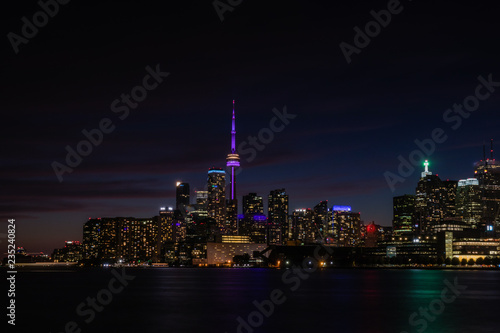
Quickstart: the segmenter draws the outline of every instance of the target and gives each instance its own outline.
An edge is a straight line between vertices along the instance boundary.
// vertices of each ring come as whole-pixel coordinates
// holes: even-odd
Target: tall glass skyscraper
[[[425,169],[417,185],[415,201],[415,218],[416,224],[421,235],[434,235],[436,226],[441,225],[446,217],[451,217],[454,215],[455,207],[454,199],[455,195],[456,181],[442,181],[437,175],[433,175],[428,169],[429,163],[426,159],[424,164]]]
[[[176,185],[176,209],[181,210],[185,210],[186,208],[190,203],[190,187],[188,183],[177,182]]]
[[[415,195],[404,195],[402,196],[398,196],[393,198],[393,231],[395,235],[412,235],[415,231]]]
[[[473,178],[460,180],[458,183],[456,199],[456,209],[457,217],[461,218],[466,223],[473,229],[478,229],[480,226],[483,210],[481,199],[481,192],[478,179]]]
[[[493,150],[493,141],[491,141],[490,158],[486,158],[486,154],[484,151],[484,158],[475,164],[475,178],[478,179],[483,207],[482,221],[481,224],[486,230],[490,236],[500,236],[500,163],[494,159]]]
[[[210,168],[208,172],[207,185],[208,198],[208,202],[207,206],[208,216],[215,219],[217,227],[220,233],[224,233],[226,225],[226,195],[225,190],[226,176],[226,172],[221,168]]]
[[[270,191],[268,198],[268,213],[269,223],[273,225],[277,225],[281,230],[281,234],[284,242],[291,239],[291,229],[289,225],[289,198],[284,189],[278,189]]]

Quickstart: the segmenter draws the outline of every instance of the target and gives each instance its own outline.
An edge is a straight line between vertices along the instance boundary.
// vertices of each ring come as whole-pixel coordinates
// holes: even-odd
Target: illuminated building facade
[[[422,175],[416,189],[415,208],[415,217],[418,230],[421,235],[432,235],[435,226],[441,224],[445,217],[452,216],[454,209],[454,203],[452,203],[454,196],[454,191],[450,189],[454,186],[453,182],[447,183],[445,184],[437,175],[433,175],[428,169],[429,163],[426,159],[425,164],[425,170]],[[446,207],[453,206],[449,211]]]
[[[118,255],[118,227],[117,218],[98,218],[92,219],[91,218],[84,224],[83,231],[83,236],[84,258],[87,259],[116,259]]]
[[[263,197],[259,196],[255,193],[250,193],[247,195],[243,196],[242,207],[243,205],[243,214],[246,215],[257,215],[255,214],[263,215],[264,213]]]
[[[196,195],[196,209],[202,211],[207,211],[208,201],[208,191],[195,191]]]
[[[475,178],[478,179],[483,207],[482,219],[481,224],[481,229],[485,230],[488,236],[500,236],[500,163],[494,159],[493,148],[493,140],[491,140],[490,158],[486,158],[486,154],[485,151],[483,159],[475,164]]]
[[[278,226],[279,228],[283,243],[291,239],[291,229],[289,223],[289,198],[284,189],[271,190],[268,196],[268,213],[269,223],[274,226]]]
[[[328,235],[333,239],[335,243],[338,241],[339,235],[339,225],[335,223],[335,212],[351,212],[352,210],[351,206],[334,205],[331,210],[331,217],[327,231]]]
[[[461,219],[473,229],[478,229],[480,226],[483,210],[481,195],[481,191],[478,180],[474,178],[469,178],[458,181],[456,200],[456,216]]]
[[[330,223],[331,217],[328,207],[328,201],[326,200],[317,204],[313,209],[313,216],[314,230],[316,234],[315,237],[316,241],[318,241],[322,243],[326,241],[327,234],[326,234]]]
[[[345,247],[354,247],[362,245],[361,232],[361,218],[360,213],[354,212],[351,211],[351,207],[347,206],[341,208],[334,206],[332,210],[334,234],[335,240],[338,246]]]
[[[442,196],[443,218],[451,218],[456,216],[456,198],[458,183],[458,181],[450,180],[442,180]]]
[[[159,227],[157,219],[149,218],[144,219],[118,217],[114,218],[102,218],[90,219],[84,224],[83,241],[84,259],[91,259],[128,262],[137,262],[155,261],[158,250],[158,229]]]
[[[78,241],[66,241],[64,248],[59,249],[55,249],[52,255],[52,259],[56,262],[77,262],[83,259],[83,244]]]
[[[292,239],[298,241],[303,244],[315,243],[316,239],[317,231],[313,221],[313,211],[309,208],[305,209],[297,209],[292,212]]]
[[[226,225],[226,195],[225,191],[226,173],[223,169],[219,168],[211,168],[208,172],[207,186],[208,196],[207,208],[208,216],[215,220],[220,233],[224,233]]]
[[[158,227],[151,219],[121,218],[117,220],[119,228],[118,250],[119,258],[126,262],[145,262],[154,259],[156,252]]]
[[[188,183],[177,182],[176,185],[176,209],[183,211],[185,211],[187,206],[190,204],[190,187]]]
[[[402,196],[398,196],[393,198],[393,231],[395,235],[410,235],[415,233],[415,195],[404,195]]]
[[[459,258],[459,260],[465,259],[467,260],[471,259],[476,260],[480,258],[500,258],[500,242],[497,238],[496,240],[490,239],[461,239],[453,241],[453,256]]]
[[[254,243],[267,243],[268,224],[267,217],[263,214],[264,210],[263,205],[263,198],[255,193],[250,193],[247,195],[243,196],[242,204],[243,208],[243,214],[239,216],[239,234],[245,236],[249,236]]]
[[[207,243],[207,261],[206,261],[208,265],[231,265],[233,258],[237,255],[249,254],[251,256],[254,251],[262,251],[268,246],[265,244],[249,243],[243,240],[241,241],[237,241],[217,243],[213,243],[211,242]]]

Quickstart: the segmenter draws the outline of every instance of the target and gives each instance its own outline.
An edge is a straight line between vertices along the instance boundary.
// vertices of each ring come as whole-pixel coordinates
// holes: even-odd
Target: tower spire
[[[233,100],[233,106],[232,121],[231,140],[231,153],[234,154],[235,154],[236,150],[235,137],[236,132],[235,127],[235,100]]]
[[[423,164],[425,168],[423,172],[421,172],[421,178],[426,178],[424,177],[428,176],[432,175],[432,172],[429,171],[429,164],[430,164],[428,160],[425,160]]]

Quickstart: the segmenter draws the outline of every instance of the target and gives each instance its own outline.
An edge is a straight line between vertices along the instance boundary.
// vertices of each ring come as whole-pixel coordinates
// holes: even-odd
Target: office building
[[[83,244],[78,241],[66,241],[64,247],[60,249],[56,249],[53,251],[52,258],[55,262],[77,262],[83,259]]]
[[[453,186],[451,182],[447,185],[444,185],[438,175],[433,175],[428,169],[430,163],[426,160],[424,163],[425,169],[422,173],[416,189],[415,206],[415,225],[421,235],[425,235],[428,236],[433,235],[435,226],[441,224],[445,217],[451,213],[446,209],[446,205],[451,202],[450,189]]]
[[[223,169],[219,168],[212,168],[208,170],[207,187],[208,197],[207,208],[208,216],[216,221],[216,224],[218,229],[218,233],[225,233],[226,227],[226,195],[225,191],[226,177],[226,173]]]
[[[264,213],[264,209],[263,200],[262,196],[259,196],[255,193],[250,193],[247,195],[243,196],[242,207],[243,205],[243,214],[246,215],[257,215],[255,214],[263,215]]]
[[[491,140],[490,156],[487,159],[485,147],[483,151],[483,159],[475,164],[474,178],[478,179],[481,195],[483,210],[480,229],[485,230],[487,237],[500,237],[500,163],[494,159],[493,144],[493,140]]]
[[[279,226],[283,245],[286,241],[291,239],[291,229],[289,223],[289,198],[284,189],[271,190],[268,196],[268,213],[269,223],[274,226],[276,225]]]
[[[177,182],[176,185],[176,209],[180,210],[181,211],[185,211],[187,206],[190,204],[190,187],[188,183]]]
[[[398,236],[405,235],[411,235],[415,233],[415,195],[404,195],[402,196],[398,196],[393,198],[393,230],[394,234]]]
[[[483,210],[481,194],[481,191],[478,180],[474,178],[459,180],[458,184],[456,198],[456,216],[471,227],[473,229],[477,229],[480,227]]]
[[[361,218],[360,213],[351,211],[351,207],[347,206],[334,206],[332,209],[333,227],[334,231],[333,232],[335,241],[337,246],[344,247],[352,247],[361,246],[362,242],[361,235]]]

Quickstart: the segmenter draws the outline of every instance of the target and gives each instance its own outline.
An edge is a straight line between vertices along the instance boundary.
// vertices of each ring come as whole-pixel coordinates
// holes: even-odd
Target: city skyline
[[[190,183],[178,180],[175,184],[175,195],[169,204],[158,207],[154,215],[140,216],[135,216],[124,214],[117,214],[113,216],[93,216],[88,218],[88,220],[102,219],[113,219],[121,217],[128,217],[139,220],[149,220],[157,216],[158,210],[162,211],[168,208],[169,211],[181,209],[186,205],[194,205],[196,202],[196,191],[206,192],[207,186],[199,190],[194,189],[195,196],[193,196],[194,200],[190,200],[191,195],[190,188]],[[316,200],[314,205],[307,207],[305,206],[301,207],[289,208],[289,217],[292,218],[296,212],[300,214],[306,210],[310,211],[325,202],[325,208],[329,210],[327,220],[331,214],[334,221],[334,211],[345,212],[351,212],[351,207],[348,202],[334,202],[328,203],[328,199],[324,200]],[[388,224],[382,224],[372,219],[361,216],[358,221],[366,227],[371,223],[377,222],[377,225],[394,227],[395,211]],[[491,150],[488,150],[488,156],[486,153],[486,144],[483,144],[483,155],[486,159],[479,160],[476,164],[479,164],[484,161],[491,161],[496,164],[494,157],[493,140],[491,140]],[[430,164],[429,160],[425,160],[422,164],[421,180],[427,176],[439,177],[438,173],[434,175],[430,168]],[[245,197],[256,195],[260,193],[261,192],[242,194],[240,203],[237,208],[238,216],[245,213]],[[467,184],[473,179],[477,182],[473,184],[478,185],[476,178],[470,177],[466,177],[466,179],[459,179],[455,180],[447,179],[443,179],[444,182],[451,182]],[[269,200],[262,200],[266,195],[260,197],[263,213],[268,219],[269,204]],[[226,177],[226,173],[222,168],[212,167],[208,169],[209,178],[208,181],[210,184],[210,172],[223,173]],[[226,192],[232,193],[231,181],[226,179],[225,184]],[[282,190],[285,194],[285,189],[274,189],[269,192],[269,196]],[[416,196],[412,193],[404,193],[399,197]],[[77,239],[72,239],[68,242],[80,242],[84,239],[80,237]],[[59,248],[55,247],[50,251],[39,251],[48,254]],[[351,213],[361,215],[361,211],[354,209]],[[226,216],[225,210],[222,214],[220,211],[217,215]],[[80,226],[83,228],[86,221],[83,221]],[[415,238],[415,232],[408,234]],[[418,192],[418,183],[414,185]],[[29,251],[29,253],[38,253],[38,251]],[[394,202],[390,209],[394,209]],[[290,196],[287,192],[287,201]],[[391,199],[395,199],[399,196],[395,196]],[[20,244],[24,250],[24,244]],[[234,119],[234,109],[233,111],[233,121]],[[234,149],[230,152],[234,154]],[[233,175],[230,171],[228,175]],[[234,120],[233,123],[233,132],[234,130]],[[227,199],[228,202],[232,199]],[[67,243],[69,238],[66,238]]]
[[[0,243],[4,248],[1,268],[7,273],[5,319],[13,331],[76,332],[327,332],[462,332],[498,331],[496,312],[500,299],[500,49],[496,42],[500,24],[494,3],[465,1],[363,0],[342,2],[315,0],[98,1],[35,0],[6,2],[0,16],[3,45],[0,139]]]
[[[175,205],[176,181],[189,182],[192,192],[204,186],[208,167],[225,165],[230,129],[229,116],[232,100],[237,100],[237,144],[256,136],[282,110],[296,116],[257,154],[239,152],[242,170],[238,177],[238,198],[250,192],[265,196],[272,190],[285,188],[290,197],[290,209],[313,207],[320,201],[349,205],[361,212],[364,220],[390,226],[392,215],[392,197],[413,192],[421,171],[419,167],[392,191],[384,178],[384,172],[397,172],[399,154],[405,158],[417,147],[413,141],[429,139],[434,128],[445,128],[448,139],[430,153],[431,170],[444,179],[461,179],[473,177],[474,163],[482,158],[482,142],[498,141],[498,92],[481,89],[492,94],[455,130],[456,121],[446,122],[442,115],[473,93],[481,78],[500,82],[495,44],[491,43],[496,20],[489,6],[478,4],[472,12],[468,3],[439,3],[431,9],[422,3],[403,3],[404,9],[348,63],[339,43],[353,44],[356,29],[373,19],[370,11],[381,11],[387,3],[334,4],[287,2],[241,4],[221,20],[210,2],[197,6],[175,3],[169,12],[153,5],[125,3],[118,9],[112,2],[103,2],[99,11],[74,2],[61,6],[57,15],[15,53],[7,37],[3,39],[10,52],[6,53],[4,105],[5,115],[1,134],[3,145],[1,218],[17,218],[18,243],[33,251],[49,252],[63,240],[80,239],[82,223],[90,216],[154,216],[160,206]],[[102,118],[112,119],[113,132],[103,134],[102,142],[59,182],[51,163],[65,164],[66,146],[76,149],[79,142],[87,137],[81,131],[99,128]],[[21,33],[23,15],[31,19],[39,4],[12,4],[5,19],[6,32]],[[146,77],[147,97],[134,108],[122,101],[121,94],[138,94]],[[117,100],[120,111],[116,112],[110,106]]]
[[[238,203],[237,210],[237,215],[243,211],[243,200],[237,200],[239,197],[233,197],[233,193],[237,193],[234,185],[236,177],[234,171],[234,167],[240,167],[238,152],[236,148],[235,111],[235,99],[232,104],[231,137],[231,149],[226,159],[226,168],[227,172],[224,171],[225,179],[225,200],[229,201],[235,198]],[[156,212],[161,208],[165,207],[178,209],[179,194],[183,198],[183,204],[190,204],[195,202],[190,199],[191,192],[189,179],[180,179],[175,177],[175,189],[173,185],[168,191],[173,192],[173,196],[168,198],[165,204],[159,205],[156,209],[152,208],[151,210]],[[488,145],[485,140],[482,145],[482,151],[483,157],[487,160],[491,159],[495,162],[494,153],[494,140],[490,139]],[[314,204],[290,207],[290,217],[294,211],[301,211],[305,209],[311,209],[317,204],[324,201],[329,202],[328,198],[318,198],[307,201]],[[363,214],[360,220],[366,226],[373,221],[382,226],[393,226],[393,215],[386,221],[377,221]],[[426,159],[421,166],[422,171],[421,173],[416,165],[414,175],[420,174],[420,178],[434,173],[430,171],[432,161]],[[112,218],[120,216],[128,216],[140,219],[149,219],[157,214],[140,216],[135,215],[118,213],[113,215],[105,216],[99,216],[99,218]],[[225,169],[217,167],[223,165],[219,162],[218,166],[213,166],[208,168],[208,173],[213,172],[218,172]],[[351,208],[350,202],[340,201],[337,202],[331,201],[330,207],[341,205],[347,205]],[[36,253],[41,252],[48,253],[52,253],[54,248],[52,250],[38,251],[38,249],[32,250],[27,246],[20,244],[24,248],[28,248],[30,253]],[[205,185],[200,187],[194,187],[193,192],[208,190],[206,182]],[[65,240],[78,241],[83,241],[82,237],[72,238],[66,236]],[[455,180],[448,178],[442,179],[448,181],[457,181],[463,178],[471,178],[470,174]],[[266,199],[264,202],[264,211],[268,212],[268,203]],[[179,192],[179,186],[185,186],[187,191]],[[356,208],[353,210],[361,214],[362,210]],[[269,193],[276,191],[279,186],[270,190]],[[251,191],[255,190],[255,187],[247,186]],[[87,219],[93,219],[98,218],[98,216],[92,216]],[[289,197],[293,200],[293,194],[288,193]],[[244,199],[244,196],[249,194],[243,194],[239,196]],[[413,194],[411,193],[401,193],[401,195]],[[484,159],[480,159],[473,164],[475,164]],[[85,221],[83,221],[80,226],[83,227]],[[418,186],[416,182],[414,189]],[[259,190],[256,194],[260,194]],[[221,146],[221,152],[223,151]],[[237,161],[236,165],[234,161]],[[439,176],[439,174],[434,175]],[[247,193],[252,194],[252,192]]]

